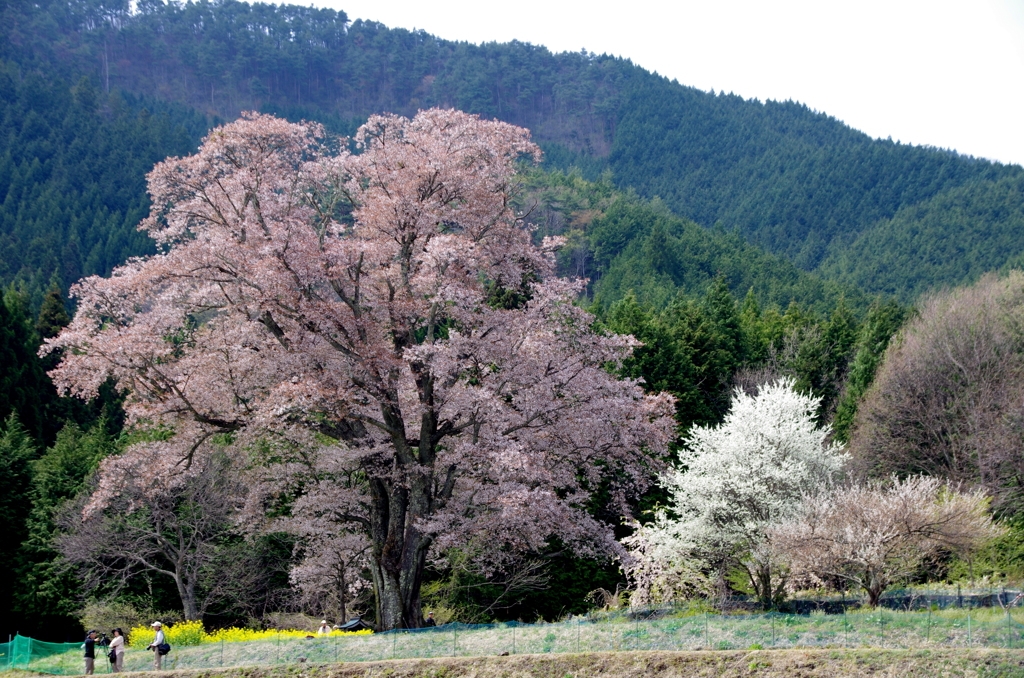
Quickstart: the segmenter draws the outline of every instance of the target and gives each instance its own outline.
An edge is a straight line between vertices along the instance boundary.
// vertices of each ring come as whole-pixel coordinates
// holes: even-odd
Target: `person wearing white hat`
[[[162,656],[159,650],[159,646],[165,643],[165,636],[162,627],[162,622],[156,621],[149,625],[155,629],[155,634],[154,641],[146,648],[154,651],[154,666],[155,670],[161,670]]]
[[[319,636],[325,636],[331,634],[331,628],[327,620],[322,620],[318,629],[317,634]]]

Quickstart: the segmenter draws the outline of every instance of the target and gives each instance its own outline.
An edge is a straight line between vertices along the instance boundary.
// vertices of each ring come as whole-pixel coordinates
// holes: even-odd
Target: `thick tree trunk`
[[[373,518],[371,522],[373,583],[377,600],[378,624],[382,630],[401,628],[419,628],[422,624],[420,594],[426,557],[431,541],[429,536],[422,534],[417,525],[418,521],[429,515],[430,499],[430,484],[420,473],[409,479],[409,487],[396,487],[379,480],[371,482],[371,494],[373,502]]]
[[[772,582],[773,578],[770,565],[765,563],[761,563],[755,565],[752,569],[748,569],[751,583],[758,598],[759,602],[763,609],[768,610],[773,609],[777,607],[776,602],[777,593]]]
[[[198,610],[194,581],[185,581],[179,572],[174,578],[182,604],[184,614],[186,621],[200,621],[201,619]]]
[[[395,478],[386,480],[378,478],[370,482],[371,506],[370,529],[373,577],[377,601],[378,625],[384,630],[421,627],[423,622],[420,597],[425,562],[432,538],[422,533],[419,525],[435,511],[434,482],[434,468],[438,438],[437,420],[433,408],[433,382],[428,373],[414,365],[421,402],[425,407],[420,420],[418,441],[404,438],[406,426],[399,408],[389,405],[382,406],[382,417],[392,431],[395,454]],[[452,492],[454,468],[438,494],[443,502]],[[390,400],[396,404],[399,400],[396,392]],[[432,340],[432,329],[428,334],[428,340]]]
[[[755,572],[755,592],[758,596],[762,608],[766,609],[771,609],[771,575],[769,569],[765,566],[759,566]]]
[[[866,578],[865,590],[868,596],[868,606],[873,608],[878,607],[882,593],[884,592],[885,586],[884,581],[873,572],[869,572]]]
[[[377,599],[378,623],[382,630],[389,630],[399,628],[421,628],[423,619],[420,596],[426,552],[426,546],[417,547],[409,544],[410,557],[401,561],[398,567],[390,567],[386,561],[375,560],[372,567],[375,591]],[[411,543],[418,539],[410,539]]]

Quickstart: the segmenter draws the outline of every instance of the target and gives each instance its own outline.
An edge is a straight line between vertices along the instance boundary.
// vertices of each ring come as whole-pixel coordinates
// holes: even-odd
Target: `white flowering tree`
[[[637,589],[633,599],[639,604],[667,599],[710,585],[709,575],[720,574],[737,565],[744,569],[756,594],[765,606],[775,605],[786,583],[775,569],[768,542],[769,528],[794,514],[804,494],[829,485],[838,476],[847,458],[840,445],[829,442],[830,429],[815,426],[814,415],[820,399],[798,393],[788,378],[763,386],[755,397],[737,390],[729,413],[720,427],[694,427],[681,454],[678,469],[664,474],[660,482],[671,493],[670,505],[657,512],[654,522],[641,528],[627,541],[632,557],[626,565]]]
[[[930,559],[950,553],[966,554],[1005,532],[992,519],[988,511],[990,499],[982,489],[964,491],[935,478],[915,476],[905,479],[893,478],[861,485],[848,485],[836,491],[806,496],[794,517],[770,530],[772,547],[796,575],[820,583],[841,581],[865,591],[869,607],[875,607],[888,586],[915,573]]]

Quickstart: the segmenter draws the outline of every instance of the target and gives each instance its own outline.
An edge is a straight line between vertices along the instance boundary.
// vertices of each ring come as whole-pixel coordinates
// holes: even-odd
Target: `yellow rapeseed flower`
[[[228,642],[243,642],[261,640],[279,637],[302,638],[316,634],[310,631],[298,630],[277,630],[273,629],[261,630],[233,627],[220,629],[210,633],[205,630],[201,622],[195,621],[164,626],[166,642],[173,646],[183,647],[209,643]],[[151,627],[140,626],[130,630],[128,635],[130,647],[145,647],[153,642],[156,633]],[[349,632],[334,630],[328,636],[354,636],[372,634],[370,630]]]

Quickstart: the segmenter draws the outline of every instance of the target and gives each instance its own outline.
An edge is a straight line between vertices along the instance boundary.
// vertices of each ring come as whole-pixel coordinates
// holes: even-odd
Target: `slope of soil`
[[[819,678],[877,676],[895,678],[1024,678],[1024,650],[981,649],[977,650],[940,649],[934,650],[818,649],[798,650],[656,652],[614,652],[421,659],[331,664],[297,664],[263,667],[161,672],[161,678],[582,678],[637,678],[648,676],[671,678],[735,678],[755,676],[762,678]],[[0,678],[26,678],[28,671],[0,672]],[[139,676],[153,674],[125,674]]]

